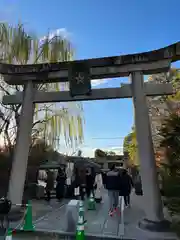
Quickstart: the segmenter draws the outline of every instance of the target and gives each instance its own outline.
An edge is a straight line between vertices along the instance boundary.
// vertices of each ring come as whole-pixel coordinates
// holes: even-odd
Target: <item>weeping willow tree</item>
[[[73,51],[70,41],[58,34],[48,34],[43,39],[39,39],[35,34],[31,34],[26,32],[23,25],[19,24],[15,26],[11,26],[2,22],[0,25],[0,57],[1,61],[10,64],[34,64],[47,62],[51,63],[59,61],[67,61],[73,59]],[[73,103],[41,104],[36,104],[35,109],[34,120],[32,132],[32,140],[36,142],[36,139],[44,139],[47,143],[47,144],[60,149],[62,145],[69,148],[76,148],[83,140],[83,109],[81,104],[77,102]],[[14,146],[16,139],[17,127],[19,123],[19,119],[21,110],[21,105],[5,106],[1,102],[0,107],[0,120],[1,141],[3,140],[5,145],[10,147]],[[5,83],[1,74],[0,79],[0,90],[1,96],[6,95],[15,94],[16,92],[23,91],[23,86],[11,86]],[[43,91],[55,91],[68,90],[69,88],[68,83],[51,83],[49,84],[41,84],[37,85],[37,89]]]

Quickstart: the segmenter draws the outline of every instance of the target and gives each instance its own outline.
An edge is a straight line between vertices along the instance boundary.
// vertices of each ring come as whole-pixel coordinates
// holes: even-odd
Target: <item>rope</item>
[[[12,204],[12,206],[17,206],[24,207],[28,207],[28,204]]]
[[[21,227],[25,219],[27,212],[27,208],[26,211],[25,211],[21,220],[19,224],[18,222],[18,225],[11,231],[14,231],[20,228],[20,225]]]

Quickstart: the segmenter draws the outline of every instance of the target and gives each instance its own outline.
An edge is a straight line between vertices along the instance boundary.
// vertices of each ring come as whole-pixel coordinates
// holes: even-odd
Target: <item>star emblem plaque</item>
[[[90,70],[88,66],[82,62],[74,62],[69,68],[68,74],[69,82],[70,93],[72,97],[77,96],[83,95],[87,95],[91,94],[91,83],[90,74]]]

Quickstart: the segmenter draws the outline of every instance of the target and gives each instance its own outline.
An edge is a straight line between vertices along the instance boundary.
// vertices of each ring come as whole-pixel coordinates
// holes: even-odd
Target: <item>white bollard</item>
[[[67,204],[66,215],[66,230],[67,232],[71,232],[72,233],[76,231],[76,227],[78,218],[78,213],[79,201],[77,200],[72,200]]]

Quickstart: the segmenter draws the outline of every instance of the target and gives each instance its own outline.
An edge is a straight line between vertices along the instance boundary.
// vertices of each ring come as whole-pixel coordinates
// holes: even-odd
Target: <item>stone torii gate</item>
[[[161,198],[159,190],[152,139],[146,96],[150,96],[169,95],[174,93],[171,84],[162,84],[144,83],[144,75],[166,72],[170,69],[171,63],[180,59],[180,42],[164,48],[148,52],[120,56],[99,58],[57,63],[50,63],[31,65],[16,65],[0,64],[0,73],[4,75],[4,80],[11,85],[24,85],[24,92],[18,92],[14,95],[3,97],[3,104],[9,105],[18,104],[22,104],[20,123],[18,128],[17,139],[9,186],[9,196],[13,204],[20,203],[22,199],[27,166],[29,147],[30,143],[34,109],[34,103],[56,102],[79,101],[107,99],[126,98],[133,98],[135,113],[135,121],[141,169],[141,175],[144,194],[143,198],[147,205],[145,209],[146,217],[140,224],[141,227],[146,227],[150,229],[162,230],[162,227],[166,225],[164,219]],[[131,82],[118,88],[100,89],[91,89],[91,80],[116,77],[128,77],[129,75]],[[44,92],[36,90],[36,84],[56,82],[66,82],[69,81],[70,87],[70,92]]]

